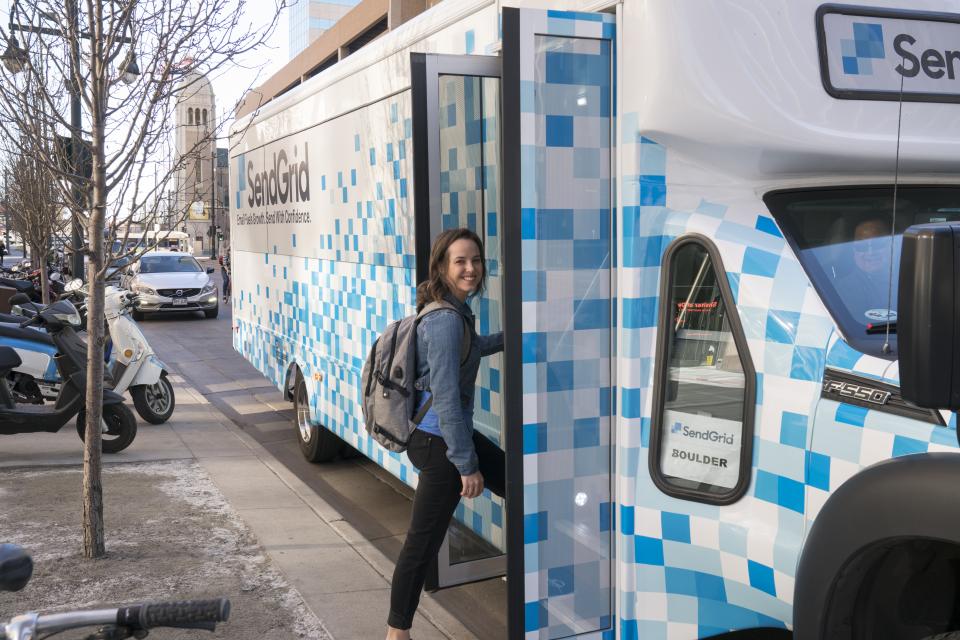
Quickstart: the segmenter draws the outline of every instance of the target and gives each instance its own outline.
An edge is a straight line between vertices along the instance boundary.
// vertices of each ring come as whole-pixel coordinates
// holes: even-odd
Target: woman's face
[[[464,301],[478,287],[483,275],[483,266],[479,249],[475,242],[469,239],[462,238],[452,243],[447,251],[447,260],[445,276],[449,289],[459,300]]]

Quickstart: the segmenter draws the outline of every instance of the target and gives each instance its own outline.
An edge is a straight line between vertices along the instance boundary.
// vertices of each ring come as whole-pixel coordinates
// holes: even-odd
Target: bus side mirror
[[[901,393],[903,398],[921,407],[955,410],[960,409],[960,223],[934,223],[912,226],[904,232],[899,277],[897,331]]]

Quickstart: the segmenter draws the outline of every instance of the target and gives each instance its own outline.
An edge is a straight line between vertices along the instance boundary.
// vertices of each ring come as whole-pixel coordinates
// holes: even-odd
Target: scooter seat
[[[18,324],[26,319],[19,316],[7,314],[0,314],[0,343],[5,339],[10,339],[25,340],[55,347],[54,343],[50,335],[45,331],[28,328],[21,328]],[[6,318],[10,318],[9,322]]]
[[[32,281],[0,277],[0,284],[15,289],[20,292],[25,292],[32,291],[34,288]]]
[[[16,350],[11,347],[5,346],[0,346],[0,374],[4,375],[22,364],[22,361]]]

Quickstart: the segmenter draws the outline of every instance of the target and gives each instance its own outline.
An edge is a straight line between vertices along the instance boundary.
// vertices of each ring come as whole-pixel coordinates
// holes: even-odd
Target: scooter
[[[165,365],[159,360],[130,314],[136,299],[136,294],[107,285],[105,292],[104,310],[111,341],[110,357],[107,362],[105,380],[107,387],[120,394],[129,391],[137,411],[144,420],[152,424],[161,424],[171,417],[175,407],[175,394]],[[54,347],[43,333],[20,329],[19,325],[1,324],[9,321],[11,317],[0,314],[0,344],[15,347],[24,363],[9,375],[17,401],[36,403],[56,397],[60,381],[55,367],[51,368]],[[81,299],[86,295],[82,288],[82,281],[77,278],[66,285],[65,294]],[[21,312],[31,313],[39,309],[38,305],[23,304]]]
[[[157,357],[137,324],[129,315],[135,307],[137,294],[107,285],[104,295],[104,312],[113,346],[112,351],[113,359],[109,370],[113,390],[119,393],[129,390],[138,414],[146,421],[152,424],[161,424],[171,417],[175,407],[174,390],[169,380],[166,366]]]
[[[17,404],[7,384],[0,384],[0,435],[24,433],[57,432],[75,416],[79,436],[83,439],[85,435],[86,356],[87,346],[77,335],[76,329],[80,324],[80,317],[76,309],[69,301],[61,300],[41,309],[35,316],[22,322],[20,327],[39,326],[47,331],[57,349],[54,359],[62,383],[54,407]],[[116,453],[128,447],[136,437],[137,425],[134,415],[123,403],[123,396],[106,388],[103,392],[103,403],[101,423],[103,436],[102,449],[104,453]],[[4,378],[23,362],[13,347],[0,346],[0,378]]]

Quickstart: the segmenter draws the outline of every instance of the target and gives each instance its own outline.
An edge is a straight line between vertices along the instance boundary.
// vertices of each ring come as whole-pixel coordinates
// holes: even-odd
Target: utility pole
[[[217,189],[216,178],[216,157],[217,159],[215,139],[213,136],[207,136],[212,148],[211,159],[210,184],[210,213],[211,225],[209,230],[211,241],[211,258],[216,260],[217,254],[216,217],[216,193]]]
[[[4,214],[4,244],[6,253],[10,253],[11,251],[9,232],[9,210],[8,187],[8,170],[5,166],[4,171],[4,194],[3,198]],[[5,258],[4,254],[0,254],[0,266],[4,266],[4,262]]]
[[[84,273],[84,263],[81,249],[83,245],[83,231],[80,219],[80,215],[83,208],[81,204],[82,194],[80,183],[80,177],[83,173],[81,150],[81,129],[82,125],[81,106],[81,88],[79,84],[79,76],[75,67],[75,61],[79,60],[79,42],[77,38],[69,38],[70,52],[70,62],[69,67],[71,79],[69,84],[70,88],[71,114],[71,163],[73,174],[72,240],[73,252],[71,270],[71,278],[82,278]],[[79,18],[77,0],[66,0],[66,12],[70,27],[69,33],[79,33]]]

